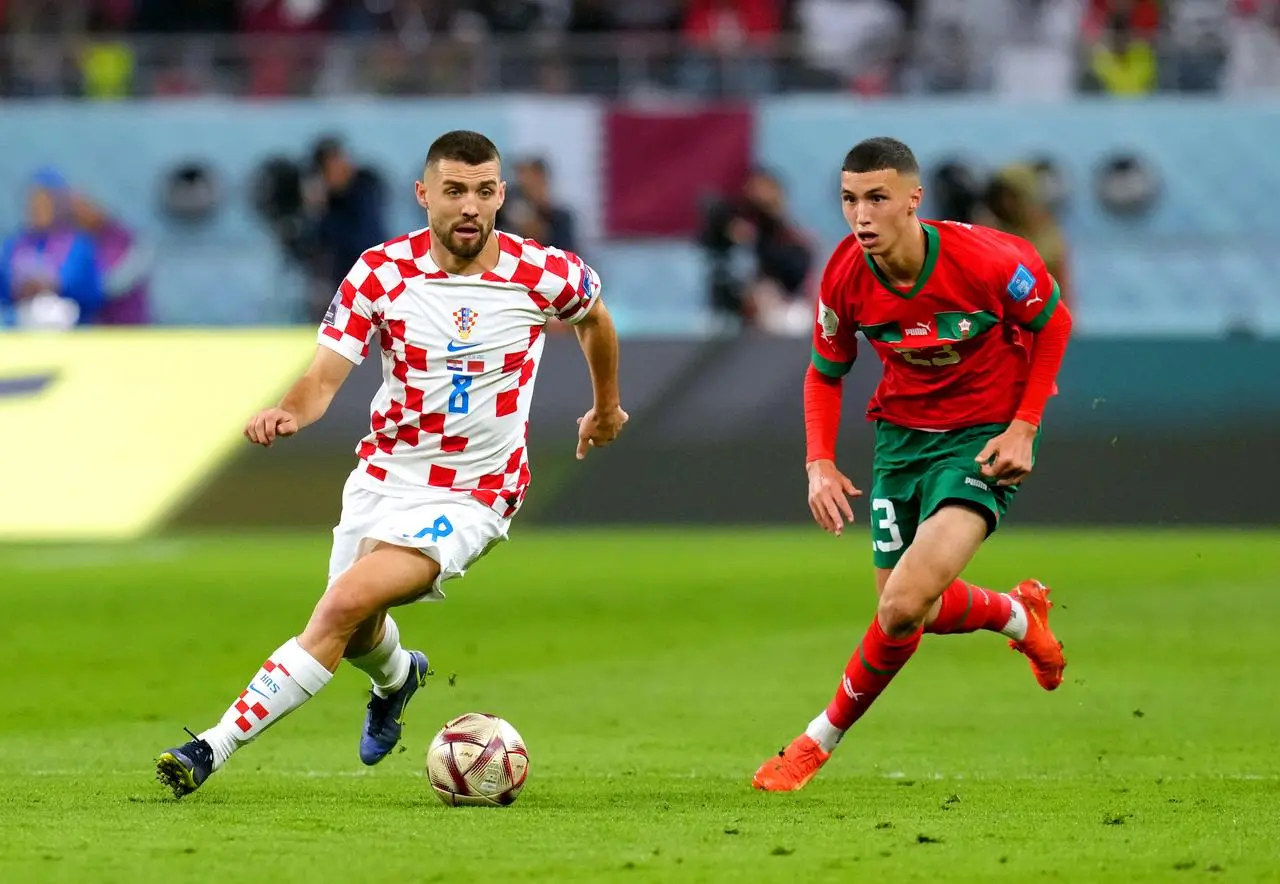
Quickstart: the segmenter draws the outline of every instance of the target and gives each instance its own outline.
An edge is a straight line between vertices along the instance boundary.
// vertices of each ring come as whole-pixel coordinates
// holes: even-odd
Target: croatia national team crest
[[[461,340],[465,341],[469,339],[478,318],[478,314],[470,308],[464,306],[452,314]]]

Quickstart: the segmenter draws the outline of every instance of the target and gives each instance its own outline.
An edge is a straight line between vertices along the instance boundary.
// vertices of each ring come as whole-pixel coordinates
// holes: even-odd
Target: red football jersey
[[[817,370],[836,378],[848,372],[855,358],[859,330],[871,343],[884,364],[884,374],[867,410],[867,417],[915,429],[946,430],[1014,420],[1028,375],[1031,335],[1046,324],[1060,301],[1060,290],[1032,245],[1022,238],[985,227],[952,222],[922,222],[927,243],[925,264],[915,285],[908,290],[894,288],[852,235],[840,243],[827,263],[822,280],[812,359]]]

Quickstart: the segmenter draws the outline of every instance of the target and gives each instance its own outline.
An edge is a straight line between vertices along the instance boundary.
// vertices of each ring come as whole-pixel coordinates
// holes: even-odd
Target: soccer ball
[[[484,713],[467,713],[447,722],[434,738],[427,752],[426,773],[432,787],[443,803],[450,805],[505,806],[514,802],[523,788],[527,777],[529,761],[524,741],[510,723],[497,716]]]

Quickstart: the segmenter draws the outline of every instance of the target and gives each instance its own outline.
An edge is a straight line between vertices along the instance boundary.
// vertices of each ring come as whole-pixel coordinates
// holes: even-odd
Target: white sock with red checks
[[[215,770],[221,767],[234,751],[253,740],[261,733],[318,693],[332,679],[332,674],[301,647],[294,637],[273,653],[264,663],[248,686],[214,727],[198,735],[199,739],[205,740],[213,750]]]
[[[386,697],[400,689],[408,678],[411,662],[410,654],[401,647],[398,627],[393,618],[387,613],[384,623],[384,634],[380,642],[368,653],[359,657],[349,658],[348,662],[371,677],[374,692],[379,696]]]

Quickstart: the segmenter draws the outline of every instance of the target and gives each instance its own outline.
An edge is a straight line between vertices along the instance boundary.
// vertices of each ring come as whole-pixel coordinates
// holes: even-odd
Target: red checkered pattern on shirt
[[[457,487],[457,470],[432,464],[428,480],[430,486],[469,494],[507,519],[513,516],[524,500],[531,477],[527,452],[528,424],[527,420],[524,425],[524,443],[508,456],[503,471],[481,476],[471,487]],[[496,402],[496,416],[501,417],[515,413],[518,409],[518,397],[534,376],[536,362],[531,354],[531,349],[542,333],[542,326],[532,326],[529,330],[528,347],[520,351],[505,354],[502,371],[506,375],[519,373],[515,389],[499,393]],[[382,470],[368,464],[365,470],[376,476]],[[464,447],[467,440],[462,437],[461,442]]]
[[[588,271],[583,261],[575,253],[547,248],[530,239],[521,239],[499,232],[499,243],[503,258],[493,272],[484,274],[482,278],[488,281],[517,283],[526,289],[529,295],[544,313],[570,323],[585,314],[598,293],[598,283]]]
[[[427,385],[426,391],[413,383],[432,368],[427,348],[408,343],[405,317],[419,317],[415,301],[404,311],[394,304],[410,283],[452,279],[430,259],[430,232],[422,229],[365,252],[342,283],[320,331],[332,347],[358,363],[367,356],[372,333],[376,328],[390,377],[384,385],[386,396],[371,414],[371,433],[356,447],[367,474],[380,481],[388,480],[388,469],[375,463],[406,449],[455,455],[468,449],[469,437],[446,432],[446,413],[424,410],[428,401],[441,408],[438,388]],[[493,285],[499,299],[513,286],[525,291],[540,315],[573,323],[585,316],[599,294],[599,280],[577,255],[498,232],[499,259],[493,270],[480,275],[475,281]],[[509,442],[491,466],[487,453],[479,471],[499,465],[500,470],[476,476],[475,463],[447,465],[447,456],[427,465],[427,486],[471,495],[505,517],[513,515],[525,497],[530,475],[527,453],[527,420],[520,439],[509,429],[498,430]],[[474,374],[485,365],[490,402],[483,404],[497,420],[528,411],[520,395],[530,395],[536,369],[535,348],[546,321],[528,327],[528,337],[519,350],[487,354],[488,361],[468,361],[466,372]],[[494,397],[492,385],[513,375],[513,383],[505,380]],[[505,308],[508,324],[518,308]],[[465,471],[460,483],[458,466]],[[421,328],[413,337],[421,341]]]

